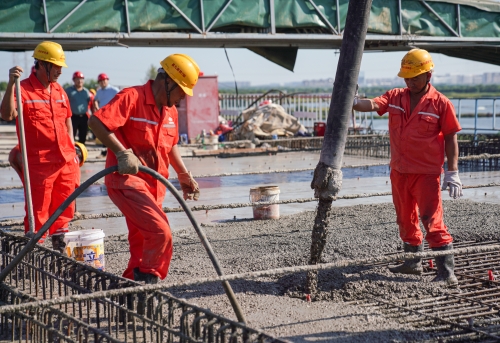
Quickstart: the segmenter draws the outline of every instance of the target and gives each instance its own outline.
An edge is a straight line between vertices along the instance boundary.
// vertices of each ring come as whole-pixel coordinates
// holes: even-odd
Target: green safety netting
[[[500,2],[492,0],[460,0],[432,1],[426,3],[456,32],[460,21],[460,30],[463,37],[500,37]],[[339,9],[334,0],[274,0],[275,10],[275,23],[277,31],[301,28],[319,28],[329,30],[329,26],[314,8],[313,2],[334,28],[338,29],[337,10],[340,18],[340,30],[344,26],[348,4],[348,0],[339,0]],[[127,26],[124,0],[88,0],[57,28],[53,33],[123,32],[127,32]],[[157,32],[180,31],[196,32],[191,24],[166,0],[128,0],[129,23],[131,32]],[[44,5],[42,0],[2,0],[0,4],[0,33],[46,33]],[[233,0],[213,26],[211,32],[245,27],[266,29],[270,27],[270,17],[269,0]],[[452,32],[430,11],[418,0],[401,0],[402,10],[402,25],[405,33],[426,36],[455,36]],[[373,0],[369,24],[368,33],[387,34],[399,34],[399,21],[398,0]],[[172,0],[173,4],[199,28],[202,28],[202,14],[206,28],[211,24],[224,7],[228,0],[203,0],[203,12],[199,0]],[[45,0],[49,28],[53,27],[81,3],[81,0]],[[457,20],[456,4],[460,4],[460,20]]]

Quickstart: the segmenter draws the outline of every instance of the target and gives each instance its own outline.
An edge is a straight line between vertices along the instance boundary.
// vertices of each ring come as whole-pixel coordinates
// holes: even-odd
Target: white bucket
[[[254,219],[258,220],[263,219],[279,219],[279,204],[265,205],[258,206],[258,202],[266,202],[279,201],[279,197],[280,191],[278,186],[263,186],[265,187],[250,188],[250,201],[255,204],[253,207],[253,211]]]
[[[103,231],[99,229],[94,229],[90,230],[86,230],[70,232],[64,235],[64,240],[66,243],[66,251],[69,257],[71,257],[78,261],[83,262],[97,269],[104,270],[105,268],[105,264],[104,243],[103,239],[105,235]]]
[[[220,135],[206,135],[204,138],[204,144],[208,145],[213,144],[211,145],[215,144],[218,145],[219,141],[218,142],[219,136]]]

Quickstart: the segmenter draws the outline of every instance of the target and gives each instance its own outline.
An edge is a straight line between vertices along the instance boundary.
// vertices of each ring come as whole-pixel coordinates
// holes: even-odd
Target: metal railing
[[[262,332],[248,327],[244,324],[233,321],[174,297],[161,290],[147,291],[136,282],[98,270],[48,249],[37,245],[22,261],[0,286],[0,340],[31,342],[248,342],[284,342]],[[8,234],[0,231],[0,270],[7,266],[26,244],[26,238]],[[61,303],[49,302],[72,295],[75,301]],[[29,305],[29,310],[16,308],[21,304]],[[102,295],[103,290],[113,294]]]
[[[299,122],[307,128],[312,128],[315,122],[326,122],[331,100],[331,94],[322,93],[312,94],[288,94],[282,92],[278,93],[271,93],[264,96],[260,94],[247,94],[237,96],[233,94],[219,94],[221,114],[226,120],[235,122],[243,110],[247,108],[256,100],[262,97],[256,104],[257,106],[270,100],[274,103],[280,104],[286,112],[298,118]],[[500,123],[495,119],[500,111],[500,98],[450,98],[462,127],[462,132],[472,133],[476,136],[480,132],[487,132],[496,133],[500,131]],[[360,112],[354,111],[353,117],[350,123],[351,129],[364,133],[387,131],[387,126],[384,121],[376,122],[381,118],[374,112]]]

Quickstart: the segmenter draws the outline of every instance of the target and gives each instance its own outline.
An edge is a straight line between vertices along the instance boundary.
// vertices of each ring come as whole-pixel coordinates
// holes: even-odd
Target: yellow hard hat
[[[96,94],[96,90],[92,88],[88,90],[95,96]]]
[[[430,55],[426,50],[416,48],[409,51],[403,58],[401,62],[401,67],[398,76],[402,78],[412,78],[421,74],[426,73],[430,71],[434,68],[434,64]]]
[[[75,150],[80,162],[79,165],[81,167],[87,159],[88,155],[88,153],[87,149],[85,145],[79,142],[75,142]]]
[[[187,55],[183,54],[172,54],[167,57],[159,63],[172,80],[178,84],[183,90],[187,95],[192,96],[193,92],[192,90],[197,83],[200,70],[198,66],[194,60]]]
[[[36,59],[40,61],[44,61],[49,62],[62,67],[67,67],[65,60],[65,55],[61,45],[57,43],[49,41],[43,41],[36,47],[32,56]]]

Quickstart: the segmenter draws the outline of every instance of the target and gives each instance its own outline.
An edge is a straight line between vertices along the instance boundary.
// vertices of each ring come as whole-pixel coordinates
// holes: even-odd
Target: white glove
[[[446,190],[447,187],[449,187],[449,196],[455,199],[457,199],[463,196],[462,188],[462,184],[458,174],[458,171],[445,171],[443,183],[442,188],[442,190]]]
[[[359,100],[359,95],[358,90],[359,86],[358,83],[356,86],[356,90],[354,99],[353,103],[353,107],[356,106]]]

